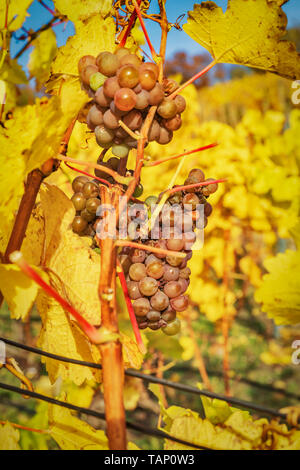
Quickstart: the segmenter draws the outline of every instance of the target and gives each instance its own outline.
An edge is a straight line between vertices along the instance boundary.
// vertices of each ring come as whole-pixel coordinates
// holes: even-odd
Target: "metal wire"
[[[278,411],[268,407],[232,397],[228,397],[223,395],[199,389],[195,387],[179,383],[177,383],[133,370],[127,369],[125,371],[125,375],[135,377],[151,383],[155,383],[185,392],[220,400],[225,401],[230,404],[241,408],[245,408],[259,413],[263,415],[269,415],[286,421],[286,415]],[[12,346],[26,350],[52,359],[97,369],[102,369],[101,364],[91,363],[93,362],[87,362],[61,356],[46,352],[38,348],[31,347],[2,337],[0,337],[0,340]]]

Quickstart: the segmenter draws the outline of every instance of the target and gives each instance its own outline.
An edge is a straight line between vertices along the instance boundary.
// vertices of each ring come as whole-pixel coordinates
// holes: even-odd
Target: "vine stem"
[[[218,63],[216,62],[218,61],[214,60],[203,69],[192,77],[177,89],[168,97],[171,99],[172,99],[184,89],[189,85],[202,76],[215,66]]]
[[[183,156],[189,155],[197,152],[212,148],[218,145],[218,143],[213,143],[211,144],[184,152],[180,154],[168,157],[164,159],[151,162],[145,162],[144,165],[146,167],[153,167],[158,165],[162,163],[164,163],[168,161],[177,159]]]
[[[139,19],[144,35],[149,47],[152,56],[154,60],[157,56],[157,55],[151,42],[147,31],[145,25],[144,21],[142,17],[141,11],[138,4],[136,0],[132,0],[134,7],[135,5],[135,10]]]
[[[122,246],[126,246],[138,249],[152,252],[167,256],[172,256],[184,259],[186,256],[186,254],[181,252],[169,250],[151,246],[152,245],[146,245],[134,242],[127,240],[116,240],[115,245],[120,247]]]
[[[125,30],[124,28],[119,38],[120,41],[118,47],[120,48],[125,46],[127,39],[136,20],[137,16],[137,14],[136,10],[134,10],[129,19],[128,25],[127,26]],[[137,0],[138,5],[140,5],[142,0]]]
[[[4,425],[7,424],[8,424],[13,427],[19,429],[33,432],[43,434],[49,434],[49,430],[39,429],[29,427],[7,421],[0,420],[0,424]]]
[[[15,264],[21,269],[24,274],[38,284],[49,296],[53,298],[61,305],[63,309],[69,312],[76,320],[81,328],[88,337],[92,343],[98,344],[101,340],[101,336],[99,330],[97,329],[86,320],[82,316],[76,309],[58,294],[55,290],[51,285],[46,283],[42,278],[27,262],[20,251],[16,251],[10,254],[10,261]]]
[[[212,184],[225,182],[228,180],[224,178],[225,179],[221,179],[209,181],[204,181],[204,182],[187,185],[178,186],[168,190],[163,194],[168,194],[168,197],[173,194],[180,191],[186,191],[184,190],[200,187],[204,187]]]
[[[66,162],[65,161],[65,165],[71,169],[86,176],[90,177],[99,181],[102,183],[107,184],[111,189],[112,185],[106,180],[93,175],[89,174],[89,173],[82,170],[80,170],[72,166]]]

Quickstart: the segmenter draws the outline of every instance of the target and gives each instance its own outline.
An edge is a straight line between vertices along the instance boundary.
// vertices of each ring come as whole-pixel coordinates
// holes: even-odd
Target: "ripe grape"
[[[168,296],[164,293],[162,291],[158,290],[151,298],[150,300],[151,306],[154,310],[161,311],[166,309],[169,305],[169,300]]]
[[[135,281],[139,281],[145,277],[146,277],[146,268],[144,264],[142,263],[136,263],[132,264],[129,270],[129,275],[131,279]]]
[[[189,301],[188,297],[185,295],[180,295],[180,296],[173,298],[170,301],[171,307],[176,311],[180,312],[184,311],[188,307]]]
[[[131,88],[121,88],[115,93],[114,100],[117,108],[118,108],[123,111],[129,111],[135,107],[136,101],[136,95]]]
[[[163,85],[165,93],[168,95],[169,95],[179,88],[179,84],[174,80],[169,78],[165,78],[163,81]]]
[[[157,111],[160,116],[165,119],[170,119],[174,117],[177,113],[177,107],[174,101],[170,99],[167,98],[166,97],[158,107]]]
[[[83,186],[82,190],[84,197],[89,198],[97,197],[99,194],[99,189],[97,184],[91,181],[89,181]]]
[[[134,251],[130,254],[130,258],[132,262],[133,263],[143,263],[145,259],[146,255],[145,251],[136,248],[136,249],[132,250]]]
[[[106,78],[104,75],[99,72],[98,72],[91,74],[89,81],[89,85],[92,90],[95,91],[102,86]]]
[[[184,98],[180,95],[178,93],[174,99],[174,101],[177,107],[178,113],[180,113],[180,114],[185,110],[186,106],[186,102]]]
[[[218,188],[218,184],[216,183],[215,183],[205,186],[202,187],[202,192],[204,196],[208,196],[216,192]],[[207,181],[205,182],[214,181],[214,180],[215,179],[209,178],[205,180]]]
[[[160,260],[153,254],[149,254],[151,255],[148,255],[145,261],[145,265],[147,266],[152,263],[156,262],[160,262]]]
[[[119,60],[117,56],[116,55],[109,52],[102,52],[97,56],[96,63],[99,69],[102,74],[108,77],[111,77],[115,75],[119,66]]]
[[[157,142],[162,145],[168,144],[172,139],[173,135],[172,131],[170,131],[163,127],[160,127],[160,133]]]
[[[164,321],[168,323],[172,321],[176,318],[176,311],[173,310],[169,307],[167,310],[163,311],[161,317]]]
[[[81,57],[78,63],[78,68],[79,74],[85,68],[90,65],[96,66],[96,58],[91,55],[86,55],[82,57]]]
[[[173,118],[169,119],[163,120],[163,124],[168,130],[173,131],[177,130],[181,127],[182,123],[182,122],[181,118],[179,114],[176,114]]]
[[[140,128],[143,120],[142,118],[142,114],[138,111],[134,109],[127,114],[126,115],[123,119],[124,124],[132,130],[136,130]]]
[[[155,77],[155,80],[159,79],[158,78],[159,73],[159,69],[157,65],[151,62],[145,62],[144,64],[143,62],[139,69],[140,73],[144,72],[146,70],[150,70],[154,73]]]
[[[75,193],[77,192],[81,192],[83,188],[83,186],[90,180],[85,176],[79,176],[75,178],[72,183],[72,188]]]
[[[179,332],[181,328],[181,324],[179,319],[175,318],[174,321],[171,322],[166,325],[166,326],[162,328],[162,330],[166,335],[171,336],[175,335]]]
[[[179,282],[177,281],[170,281],[166,283],[164,287],[164,293],[170,298],[178,297],[181,294],[182,288]]]
[[[139,283],[135,281],[129,281],[128,280],[127,285],[129,296],[132,300],[135,300],[142,297],[142,295],[139,289]]]
[[[75,193],[74,193],[71,199],[76,210],[76,211],[80,211],[84,209],[86,205],[86,199],[83,194],[82,192],[77,192]]]
[[[100,204],[100,200],[98,198],[92,197],[93,198],[89,198],[86,203],[86,209],[91,213],[92,213],[96,214],[98,207]]]
[[[141,64],[141,62],[139,58],[134,54],[129,53],[129,54],[124,55],[121,57],[119,62],[121,67],[125,65],[132,65],[136,67],[138,69]]]
[[[99,125],[103,124],[103,114],[102,112],[97,105],[93,105],[90,109],[87,116],[87,120],[92,126],[94,128]]]
[[[133,194],[133,197],[138,198],[143,194],[143,187],[141,183],[139,183],[136,187]]]
[[[182,260],[183,259],[176,256],[169,255],[167,256],[166,257],[166,261],[172,266],[177,267],[181,264]]]
[[[155,310],[150,310],[147,314],[147,316],[146,317],[149,322],[156,322],[160,320],[161,316],[160,312]]]
[[[147,270],[147,275],[154,278],[154,279],[158,279],[162,277],[164,273],[164,267],[162,262],[158,260],[148,264],[147,267],[146,272]]]
[[[189,280],[187,279],[185,279],[181,277],[179,277],[178,282],[180,284],[181,290],[180,294],[183,294],[187,289],[189,285]]]
[[[159,241],[155,242],[154,247],[162,249],[167,249],[167,244],[165,240],[157,240]],[[156,257],[160,259],[162,259],[166,257],[166,254],[156,253]]]
[[[84,232],[88,225],[88,222],[80,216],[75,216],[72,223],[72,230],[76,233],[80,234],[80,233]]]
[[[111,109],[109,109],[104,113],[103,117],[103,121],[106,128],[111,129],[115,129],[119,127],[119,117],[112,113]]]
[[[119,257],[120,262],[123,270],[125,274],[128,274],[130,266],[131,266],[131,261],[128,255],[126,254],[121,254]],[[132,282],[131,281],[128,281],[128,282]],[[136,281],[132,281],[133,282],[135,282]]]
[[[121,88],[134,88],[139,82],[139,74],[137,68],[132,65],[125,65],[119,69],[117,75],[118,81]]]
[[[129,148],[127,145],[123,144],[118,144],[120,145],[114,144],[111,149],[114,156],[115,155],[116,157],[123,158],[127,156],[129,152]]]
[[[120,89],[120,86],[117,77],[114,76],[106,79],[103,85],[103,91],[106,96],[110,98],[114,98],[115,93]]]
[[[167,240],[167,247],[169,250],[176,251],[180,251],[183,249],[184,245],[184,240],[182,239],[171,238]]]
[[[143,89],[147,90],[148,91],[152,90],[156,83],[156,77],[155,73],[151,70],[149,69],[145,69],[147,70],[140,70],[139,73],[139,81]]]
[[[111,100],[108,96],[104,94],[104,90],[103,87],[101,87],[96,91],[95,96],[95,100],[98,105],[104,107],[108,107],[110,104]]]
[[[184,241],[184,249],[186,250],[190,250],[196,239],[196,234],[192,231],[185,231],[182,236],[182,237]]]
[[[138,109],[142,110],[148,107],[149,105],[149,92],[145,90],[140,90],[142,91],[138,92],[137,91],[135,108]]]
[[[160,104],[164,98],[164,91],[162,85],[158,83],[156,83],[156,85],[150,90],[149,95],[149,104],[152,106],[156,106]]]
[[[90,212],[89,212],[86,208],[81,211],[80,216],[88,222],[90,222],[94,220],[95,218],[95,214]]]
[[[104,125],[100,125],[95,128],[95,135],[97,143],[101,146],[104,146],[111,143],[114,137],[114,132],[110,129],[106,128]]]
[[[168,264],[165,264],[164,267],[164,272],[163,279],[167,281],[177,281],[179,278],[180,271],[178,267],[175,267]]]
[[[161,322],[162,321],[158,321],[156,322],[150,322],[146,325],[152,330],[156,330],[160,329],[162,325]]]
[[[118,48],[114,53],[117,57],[120,60],[123,56],[128,55],[130,51],[126,48],[125,48],[121,47],[123,48]]]
[[[136,316],[139,317],[143,317],[147,315],[147,314],[150,310],[150,303],[148,299],[144,297],[143,297],[135,300],[134,300],[133,304],[133,308]]]
[[[128,135],[128,133],[121,127],[119,127],[115,132],[115,136],[119,138],[123,138],[123,139],[127,137]]]
[[[158,289],[158,283],[155,278],[149,277],[145,277],[139,281],[139,289],[142,294],[146,296],[151,296],[155,294]]]
[[[82,81],[85,85],[89,85],[90,83],[90,77],[94,74],[98,72],[98,69],[96,65],[87,65],[86,67],[82,69],[80,73],[80,77]]]
[[[150,127],[148,134],[148,138],[149,142],[154,141],[158,139],[160,135],[160,130],[161,128],[157,120],[154,119]]]
[[[195,210],[198,203],[199,204],[200,204],[200,200],[198,196],[194,193],[187,193],[183,198],[182,202],[184,206],[184,209],[188,211]]]

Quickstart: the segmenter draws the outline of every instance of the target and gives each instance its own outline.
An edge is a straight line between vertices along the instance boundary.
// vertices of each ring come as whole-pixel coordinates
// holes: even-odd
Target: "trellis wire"
[[[266,414],[286,421],[286,415],[278,411],[268,407],[232,397],[229,397],[204,390],[201,390],[196,387],[173,382],[168,380],[141,373],[133,370],[128,369],[124,371],[126,375],[142,379],[148,382],[158,384],[176,389],[181,391],[224,401],[233,405],[255,411],[262,415]],[[102,370],[101,364],[87,362],[61,356],[46,352],[40,349],[29,346],[1,337],[0,340],[12,346],[19,348],[59,361],[81,365]]]

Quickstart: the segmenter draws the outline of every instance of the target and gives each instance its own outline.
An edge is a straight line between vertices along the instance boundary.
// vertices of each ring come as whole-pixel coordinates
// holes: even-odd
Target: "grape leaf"
[[[36,78],[36,83],[37,89],[40,89],[43,85],[45,81],[49,78],[51,64],[57,52],[56,37],[54,32],[51,28],[40,33],[36,39],[32,43],[33,49],[30,55],[28,64],[28,68],[30,75]]]
[[[86,1],[78,0],[74,0],[71,2],[68,0],[54,0],[55,8],[56,6],[57,11],[64,15],[66,15],[71,21],[76,22],[80,20],[82,21],[93,15],[99,15],[105,18],[111,11],[112,7],[112,3],[111,0],[92,0]]]
[[[31,4],[33,0],[9,0],[8,3],[8,19],[7,17],[8,29],[10,31],[14,31],[21,28],[27,14],[27,10]],[[5,26],[6,8],[6,1],[2,1],[0,5],[0,31],[3,31]]]
[[[183,27],[184,31],[202,46],[208,50],[216,61],[225,63],[238,64],[269,71],[290,79],[296,79],[300,77],[300,55],[296,52],[296,47],[293,43],[280,39],[285,35],[287,22],[286,16],[280,8],[282,1],[272,2],[265,0],[229,0],[227,9],[225,13],[213,1],[206,1],[194,5],[194,10],[188,13],[188,21]]]
[[[6,424],[0,424],[0,450],[20,450],[19,444],[18,444],[20,436],[19,431],[15,428],[8,422],[4,423]]]

